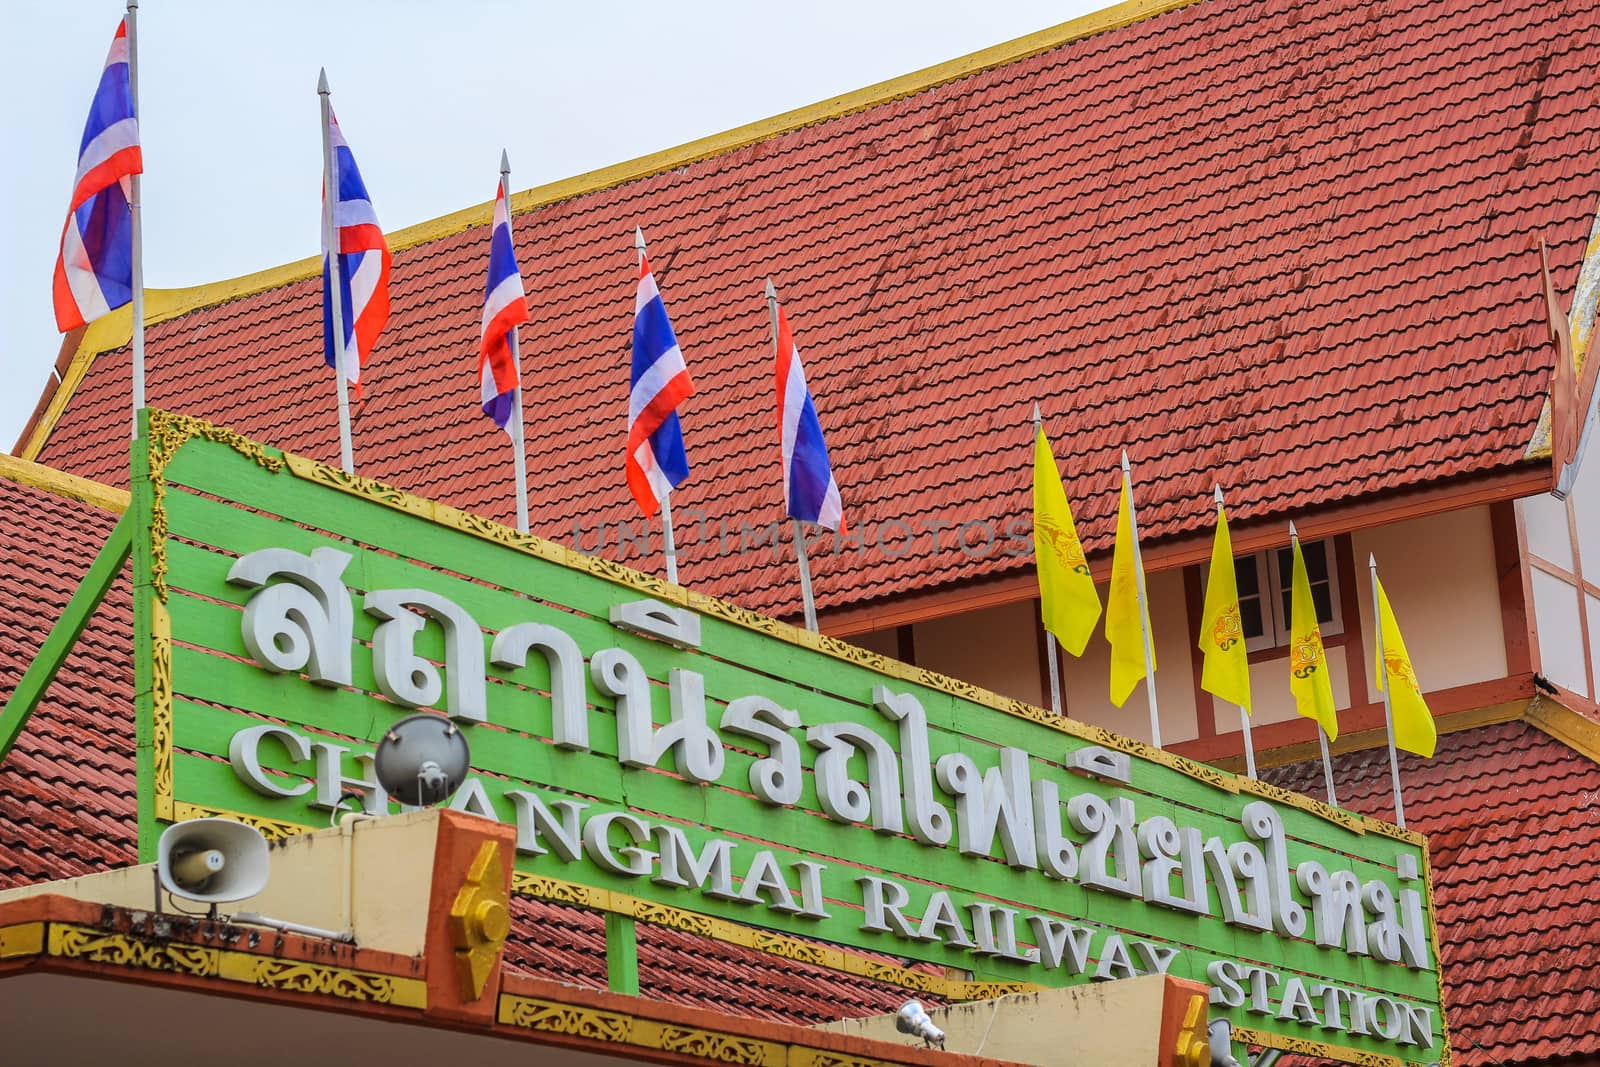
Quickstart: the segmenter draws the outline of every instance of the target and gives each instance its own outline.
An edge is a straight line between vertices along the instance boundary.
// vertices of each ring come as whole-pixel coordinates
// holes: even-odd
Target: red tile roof
[[[1525,723],[1514,722],[1444,735],[1432,762],[1402,753],[1402,785],[1409,826],[1428,834],[1434,871],[1454,1063],[1468,1067],[1600,1056],[1600,898],[1594,888],[1600,852],[1600,765]],[[1335,784],[1341,806],[1379,817],[1393,818],[1387,751],[1380,749],[1335,758]],[[1321,763],[1313,761],[1265,773],[1279,784],[1317,796],[1323,795]]]
[[[0,766],[0,888],[78,875],[137,862],[131,591],[126,571],[101,605],[55,679],[38,714],[31,719]],[[9,698],[115,523],[116,515],[0,478],[0,609],[0,706]]]
[[[1028,514],[1029,408],[1041,400],[1091,553],[1110,547],[1118,450],[1131,448],[1147,545],[1209,529],[1212,480],[1223,482],[1240,525],[1522,466],[1551,366],[1532,242],[1550,241],[1558,285],[1569,291],[1599,191],[1590,162],[1600,141],[1600,102],[1591,72],[1600,42],[1600,5],[1529,0],[1209,0],[634,181],[545,204],[515,220],[534,313],[523,337],[534,530],[561,541],[608,523],[615,557],[615,523],[636,518],[621,476],[635,223],[642,225],[698,390],[683,414],[693,475],[676,496],[685,582],[765,611],[794,613],[797,595],[788,557],[738,552],[740,523],[762,527],[782,515],[763,278],[776,280],[805,358],[851,522],[868,534],[868,551],[814,549],[820,603],[832,607],[1026,569],[1026,556],[957,549],[957,537]],[[480,225],[396,253],[392,321],[371,362],[355,440],[359,470],[421,494],[510,521],[508,445],[476,409],[475,356],[486,234]],[[321,361],[320,283],[305,279],[180,315],[149,330],[149,398],[318,459],[337,457],[332,381]],[[42,449],[45,463],[125,484],[126,349],[98,358]],[[920,531],[908,553],[900,522]],[[385,176],[368,175],[380,207]],[[939,551],[925,530],[945,523]]]

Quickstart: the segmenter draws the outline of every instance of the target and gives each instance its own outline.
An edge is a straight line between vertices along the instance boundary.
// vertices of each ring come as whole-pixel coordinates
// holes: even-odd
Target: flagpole
[[[1257,768],[1253,744],[1252,730],[1248,711],[1242,705],[1238,705],[1245,748],[1247,775],[1254,780],[1258,778]]]
[[[1331,757],[1326,733],[1320,720],[1317,720],[1317,731],[1323,765],[1325,785],[1329,805],[1337,807],[1336,795],[1331,765]],[[1292,546],[1298,546],[1299,540],[1295,525],[1291,520],[1289,524]]]
[[[674,584],[678,583],[677,559],[670,504],[670,489],[663,493],[660,501],[663,530],[664,550],[667,580]]]
[[[1374,625],[1376,634],[1376,646],[1377,666],[1384,702],[1388,752],[1391,764],[1391,774],[1397,826],[1404,829],[1406,825],[1400,783],[1390,685],[1385,659],[1382,619],[1379,597],[1375,554],[1369,554],[1369,570],[1372,588]]]
[[[529,532],[525,447],[525,426],[523,410],[523,397],[518,330],[514,324],[509,335],[509,350],[517,372],[517,383],[514,392],[510,426],[513,452],[518,530],[523,533]],[[501,193],[506,206],[508,218],[508,237],[510,212],[509,162],[507,153],[503,148],[501,164]]]
[[[1148,700],[1153,745],[1158,749],[1163,747],[1162,743],[1153,668],[1153,644],[1150,630],[1147,606],[1147,596],[1139,540],[1137,520],[1131,488],[1131,470],[1127,453],[1124,448],[1121,465],[1123,484],[1128,493],[1130,529],[1132,536],[1138,607],[1144,651]]]
[[[663,530],[663,543],[667,581],[678,584],[677,559],[670,504],[671,486],[661,494],[660,502]],[[641,267],[645,260],[647,250],[641,227],[636,226],[636,249]]]
[[[1249,711],[1240,703],[1238,707],[1245,750],[1247,774],[1252,779],[1258,778]],[[1224,501],[1220,485],[1214,485],[1214,494],[1219,526],[1224,520]]]
[[[336,169],[330,126],[331,107],[329,86],[324,67],[319,73],[318,90],[320,102],[324,167],[323,213],[325,253],[329,280],[328,295],[334,345],[340,439],[341,468],[348,474],[354,474],[353,452],[346,367],[345,337],[343,320],[341,270],[337,232],[334,223],[334,210],[339,191],[335,183]]]
[[[1049,688],[1052,712],[1059,717],[1065,714],[1062,697],[1058,663],[1059,662],[1058,643],[1053,632],[1045,625],[1047,671],[1049,678]],[[1042,417],[1039,404],[1035,402],[1033,408],[1033,426],[1035,443],[1042,428]],[[1041,616],[1043,608],[1043,593],[1041,584]]]
[[[801,587],[805,627],[812,632],[818,632],[818,625],[810,569],[806,546],[806,533],[802,519],[793,518],[793,536]],[[765,293],[769,310],[774,360],[778,358],[779,334],[779,307],[774,285],[769,277],[765,285]]]
[[[132,360],[132,438],[138,439],[138,413],[145,405],[145,329],[143,272],[142,267],[141,174],[136,172],[129,176],[132,258],[131,268],[132,304],[131,312],[132,322],[131,346]],[[136,122],[140,118],[138,98],[137,0],[128,0],[126,11],[126,29],[129,53],[129,79],[131,102]]]

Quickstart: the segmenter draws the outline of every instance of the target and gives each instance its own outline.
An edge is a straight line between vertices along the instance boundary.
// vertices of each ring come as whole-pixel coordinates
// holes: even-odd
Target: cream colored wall
[[[1049,694],[1042,690],[1036,617],[1037,603],[1030,600],[916,624],[912,629],[917,665],[1041,706],[1048,706]],[[1148,581],[1157,665],[1157,688],[1164,744],[1198,737],[1182,571],[1149,574]],[[1066,708],[1069,716],[1148,741],[1150,733],[1144,686],[1139,687],[1120,710],[1109,701],[1109,653],[1102,620],[1080,660],[1063,654]],[[892,648],[879,648],[874,637],[851,637],[852,641],[894,655]],[[1099,593],[1104,602],[1108,592],[1102,585]]]
[[[1035,602],[1030,600],[919,623],[912,627],[916,664],[1001,694],[1037,705],[1048,703],[1048,695],[1042,695]],[[889,649],[873,649],[894,657],[893,640]]]
[[[1250,663],[1252,710],[1251,724],[1258,726],[1293,719],[1298,713],[1288,686],[1289,680],[1288,659],[1286,649],[1283,654]],[[1326,650],[1331,686],[1337,708],[1350,707],[1347,658],[1344,647],[1331,647]],[[1240,731],[1239,712],[1237,706],[1212,700],[1215,726],[1218,734]]]
[[[1579,469],[1579,474],[1571,494],[1578,535],[1579,553],[1588,579],[1592,584],[1600,573],[1600,457],[1586,461]]]
[[[1371,674],[1373,621],[1367,559],[1374,554],[1424,689],[1434,691],[1504,677],[1507,669],[1489,510],[1481,506],[1358,532],[1352,536],[1357,575],[1357,603],[1340,605],[1347,622],[1360,616],[1368,678],[1352,702],[1345,647],[1328,648],[1330,679],[1338,708],[1379,700]],[[917,665],[1046,707],[1049,693],[1041,691],[1034,600],[915,624],[913,631]],[[1198,737],[1189,627],[1181,569],[1148,575],[1164,744]],[[1140,685],[1121,709],[1109,700],[1109,651],[1102,621],[1080,659],[1063,655],[1067,714],[1073,718],[1148,741],[1150,734],[1145,689]],[[1287,653],[1250,664],[1255,725],[1289,720],[1297,714],[1288,688]],[[849,638],[864,647],[895,657],[898,643],[893,629]],[[1238,709],[1209,698],[1219,734],[1239,730]],[[1553,630],[1579,641],[1575,597],[1569,612],[1547,620]],[[1554,602],[1544,597],[1541,631]],[[1570,688],[1587,693],[1587,683],[1580,678]],[[1580,643],[1577,674],[1583,674]]]
[[[1367,647],[1366,702],[1381,700],[1372,675],[1374,621],[1368,559],[1373,556],[1424,692],[1506,677],[1507,669],[1504,632],[1488,507],[1481,507],[1440,514],[1358,532],[1352,536],[1362,631]]]
[[[1529,556],[1552,564],[1570,574],[1586,563],[1586,571],[1600,572],[1600,472],[1593,461],[1582,466],[1570,496],[1579,549],[1574,557],[1566,504],[1545,493],[1517,501]],[[1584,646],[1583,619],[1579,611],[1580,596],[1585,597],[1593,631],[1595,600],[1580,591],[1572,580],[1535,568],[1531,569],[1531,587],[1539,653],[1539,669],[1547,678],[1581,695],[1593,697],[1593,686]],[[1585,573],[1584,577],[1592,584],[1597,574]]]
[[[1583,638],[1578,609],[1578,593],[1574,586],[1558,577],[1533,568],[1530,573],[1540,653],[1541,673],[1552,681],[1584,696],[1591,696],[1583,649]]]
[[[897,629],[892,628],[850,635],[845,639],[864,649],[892,658],[899,659]]]
[[[1151,622],[1157,664],[1156,679],[1163,743],[1168,745],[1198,737],[1189,631],[1181,569],[1147,575]],[[1145,741],[1151,740],[1147,697],[1142,683],[1119,710],[1109,700],[1110,664],[1103,619],[1080,658],[1065,657],[1065,705],[1068,716]],[[1103,604],[1107,600],[1107,587],[1099,587]]]
[[[1520,499],[1515,504],[1523,522],[1528,550],[1533,554],[1549,561],[1564,569],[1572,570],[1572,558],[1565,506],[1547,493]]]

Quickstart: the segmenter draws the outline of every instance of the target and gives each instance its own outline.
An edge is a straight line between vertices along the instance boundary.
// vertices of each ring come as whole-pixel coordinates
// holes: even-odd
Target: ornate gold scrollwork
[[[48,951],[51,956],[200,977],[216,976],[219,971],[219,950],[190,944],[143,938],[127,934],[107,932],[53,922],[49,928]]]
[[[151,618],[152,722],[152,756],[154,787],[154,813],[156,818],[170,821],[174,819],[173,774],[173,699],[171,622],[167,608],[160,599],[150,603]]]
[[[630,1016],[502,993],[499,1001],[498,1022],[524,1029],[610,1042],[628,1042],[632,1035],[633,1020]]]
[[[658,1046],[664,1050],[692,1055],[717,1062],[744,1064],[759,1066],[776,1062],[778,1047],[770,1043],[727,1034],[684,1027],[666,1026],[661,1029]]]

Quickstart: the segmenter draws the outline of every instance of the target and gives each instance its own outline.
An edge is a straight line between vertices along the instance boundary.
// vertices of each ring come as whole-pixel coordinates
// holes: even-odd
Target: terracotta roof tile
[[[787,557],[738,552],[740,523],[763,527],[782,516],[762,277],[776,279],[804,354],[851,522],[867,531],[867,550],[813,551],[820,602],[833,606],[1025,568],[1026,557],[960,552],[953,533],[932,549],[927,522],[1003,524],[1027,516],[1028,410],[1041,400],[1090,551],[1110,546],[1117,452],[1132,447],[1146,542],[1183,537],[1209,521],[1209,486],[1221,478],[1238,524],[1518,466],[1541,403],[1549,362],[1532,241],[1550,240],[1559,286],[1570,287],[1598,193],[1587,161],[1600,143],[1600,109],[1588,60],[1600,46],[1600,7],[1529,0],[1211,0],[661,174],[544,206],[515,220],[534,313],[524,333],[534,530],[565,542],[609,523],[606,555],[656,562],[616,548],[615,524],[636,518],[621,477],[634,224],[642,224],[698,390],[683,414],[693,474],[676,495],[685,581],[763,610],[794,612],[795,587]],[[397,253],[391,323],[371,362],[355,442],[361,471],[425,495],[510,520],[506,440],[476,411],[473,373],[485,234],[480,227]],[[149,331],[151,400],[329,461],[337,454],[331,383],[320,359],[320,286],[310,279],[181,316]],[[121,351],[99,358],[42,452],[44,461],[113,483],[126,480],[123,442],[100,430],[124,417],[128,357]],[[920,532],[904,555],[902,521]]]
[[[1600,937],[1600,899],[1594,892],[1594,872],[1600,860],[1600,765],[1523,722],[1516,722],[1444,735],[1433,761],[1401,754],[1402,784],[1409,825],[1429,835],[1455,1062],[1468,1067],[1600,1054],[1600,961],[1592,949]],[[1341,807],[1392,819],[1392,798],[1386,749],[1335,757],[1335,783]],[[1321,763],[1312,761],[1266,772],[1269,780],[1321,797]]]
[[[135,862],[131,598],[125,574],[100,606],[49,692],[39,714],[21,734],[0,770],[0,887],[70,876]],[[0,692],[9,697],[114,524],[114,515],[0,478],[0,511],[8,517],[0,526]]]

